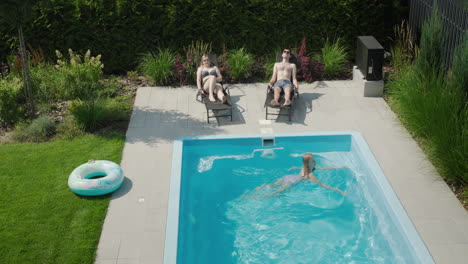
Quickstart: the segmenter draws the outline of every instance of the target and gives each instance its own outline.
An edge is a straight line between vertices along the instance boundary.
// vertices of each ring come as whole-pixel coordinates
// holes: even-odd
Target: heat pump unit
[[[374,81],[381,80],[383,75],[384,49],[376,39],[372,36],[359,36],[357,41],[356,62],[358,68],[361,72],[367,81]]]

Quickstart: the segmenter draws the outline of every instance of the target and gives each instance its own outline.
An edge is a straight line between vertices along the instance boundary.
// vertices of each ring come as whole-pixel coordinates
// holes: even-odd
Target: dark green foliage
[[[38,1],[28,0],[2,0],[0,3],[0,22],[2,22],[4,26],[8,26],[15,30],[19,27],[30,21],[33,17],[33,5]]]
[[[22,107],[20,103],[21,93],[23,83],[18,77],[10,76],[4,79],[0,78],[0,126],[9,126],[13,125],[24,115]]]
[[[4,27],[12,29],[17,31],[18,35],[19,45],[13,45],[19,47],[19,52],[21,60],[21,65],[23,72],[23,79],[25,87],[24,91],[25,91],[27,99],[27,112],[29,116],[34,116],[35,110],[35,106],[33,98],[29,68],[29,59],[27,54],[23,27],[34,18],[33,8],[37,1],[31,0],[3,0],[0,2],[0,34],[2,33],[1,28]],[[0,56],[1,59],[4,56]]]
[[[139,54],[159,48],[170,47],[176,50],[180,50],[194,41],[201,40],[212,44],[214,54],[221,54],[223,42],[231,49],[244,47],[255,55],[269,54],[272,47],[292,47],[305,36],[309,38],[311,51],[317,51],[331,32],[337,36],[341,36],[347,45],[353,47],[358,35],[372,35],[385,44],[392,28],[405,11],[405,1],[349,0],[305,1],[301,0],[281,1],[257,0],[221,0],[207,1],[169,0],[165,1],[155,0],[55,0],[50,6],[35,6],[35,20],[24,29],[27,40],[34,48],[43,47],[47,58],[51,58],[55,49],[73,49],[83,54],[88,48],[104,57],[105,71],[123,73],[136,67]],[[0,43],[7,43],[0,46],[0,59],[11,53],[16,42],[16,33],[0,24]]]

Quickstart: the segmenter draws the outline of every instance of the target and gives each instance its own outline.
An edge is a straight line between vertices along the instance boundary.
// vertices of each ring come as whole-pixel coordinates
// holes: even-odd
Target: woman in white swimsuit
[[[322,187],[334,190],[339,192],[343,195],[347,195],[345,192],[337,188],[328,186],[319,181],[313,173],[314,170],[321,169],[337,169],[334,167],[330,167],[324,168],[316,167],[316,162],[312,154],[308,153],[303,156],[303,167],[294,167],[289,170],[301,169],[299,174],[286,175],[279,179],[275,182],[267,185],[265,184],[258,187],[254,190],[259,190],[264,188],[268,189],[273,188],[278,188],[269,196],[273,196],[284,191],[285,190],[292,187],[298,183],[304,180],[308,179]],[[343,166],[338,168],[345,168]]]
[[[216,83],[222,81],[222,76],[220,71],[217,66],[212,66],[208,55],[206,54],[202,56],[200,66],[197,71],[197,82],[198,92],[208,94],[210,102],[215,102],[216,100],[214,96],[216,94],[219,100],[223,103],[226,101],[226,97],[222,88],[220,84]]]

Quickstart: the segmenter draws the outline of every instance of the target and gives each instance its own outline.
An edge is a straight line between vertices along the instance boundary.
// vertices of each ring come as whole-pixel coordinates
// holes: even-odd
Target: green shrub
[[[250,70],[254,62],[254,58],[252,54],[247,52],[244,48],[240,48],[232,51],[228,53],[227,60],[230,70],[230,74],[236,81],[244,80],[248,78],[250,73]]]
[[[97,99],[95,100],[83,101],[79,100],[72,102],[69,109],[76,121],[84,130],[89,132],[93,132],[103,127],[113,121],[117,121],[128,120],[131,112],[131,107],[128,103],[110,99]]]
[[[341,75],[346,70],[345,65],[348,59],[349,55],[347,49],[344,45],[344,41],[340,38],[339,38],[332,42],[327,39],[324,44],[324,46],[321,50],[321,53],[315,58],[324,63],[325,67],[324,68],[324,77],[329,78],[337,77]]]
[[[97,97],[115,97],[118,93],[118,91],[122,89],[123,85],[120,81],[120,77],[112,76],[110,78],[103,80],[100,82],[102,87],[101,89],[97,91]]]
[[[57,137],[61,139],[64,139],[69,140],[79,136],[81,136],[85,134],[83,127],[79,125],[73,117],[74,116],[68,116],[64,118],[63,122],[58,125],[57,128]]]
[[[69,58],[64,57],[58,50],[56,53],[58,60],[55,66],[44,64],[31,69],[34,87],[37,92],[38,96],[42,101],[59,100],[87,99],[93,97],[101,88],[99,81],[102,76],[102,71],[103,65],[100,60],[102,56],[91,57],[89,49],[83,57],[75,53],[69,48]]]
[[[32,67],[30,70],[32,86],[35,97],[42,103],[47,103],[55,101],[60,97],[58,94],[58,90],[61,90],[64,84],[57,84],[63,79],[58,76],[59,74],[53,65],[47,64],[41,64],[36,67]]]
[[[108,121],[122,121],[129,120],[132,109],[132,105],[127,102],[124,96],[113,100],[107,100],[107,102],[106,106],[107,110],[110,114],[107,118]]]
[[[139,76],[138,72],[136,71],[127,71],[127,77],[130,82],[136,82],[138,80]]]
[[[141,62],[139,68],[142,73],[149,78],[152,83],[159,85],[168,85],[172,80],[172,74],[173,76],[172,68],[175,61],[176,57],[174,53],[168,49],[159,49],[157,54],[147,53],[142,57]]]
[[[0,77],[0,125],[8,126],[13,125],[22,117],[24,116],[23,108],[19,101],[20,101],[23,82],[17,77],[12,76],[4,79]]]
[[[20,123],[15,129],[12,134],[12,138],[16,141],[23,142],[40,142],[48,140],[52,136],[54,135],[56,129],[55,124],[51,117],[43,115],[35,119],[30,123]]]

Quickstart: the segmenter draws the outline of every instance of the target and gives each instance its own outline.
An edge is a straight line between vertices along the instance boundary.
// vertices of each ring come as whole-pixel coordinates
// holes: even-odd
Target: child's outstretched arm
[[[331,189],[339,192],[343,195],[347,195],[346,192],[343,191],[334,187],[328,186],[324,184],[317,179],[315,177],[315,180],[313,179],[310,180],[316,183],[320,186],[324,188]]]
[[[336,188],[328,186],[319,181],[313,173],[309,173],[309,179],[313,182],[317,183],[320,186],[324,188],[326,188],[334,190],[339,192],[343,195],[348,195],[345,192]]]
[[[287,170],[291,171],[289,170],[295,170],[302,169],[302,167],[293,167]]]

